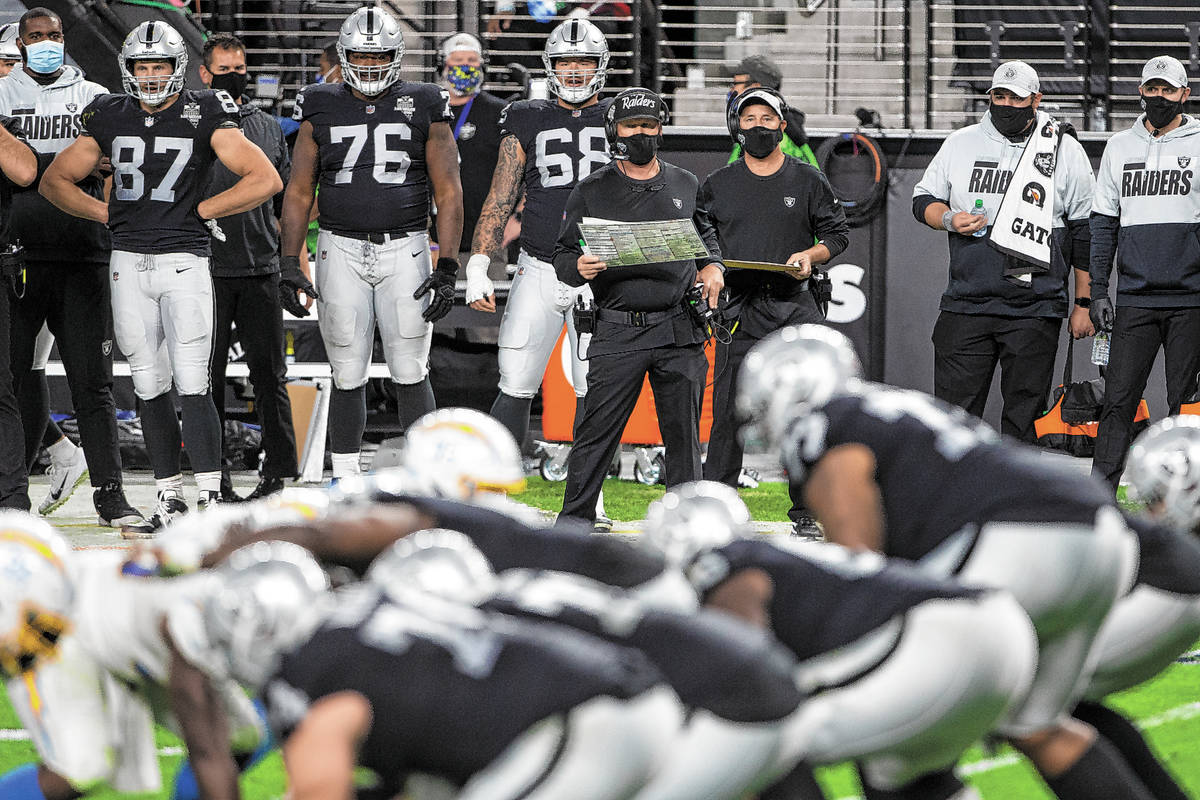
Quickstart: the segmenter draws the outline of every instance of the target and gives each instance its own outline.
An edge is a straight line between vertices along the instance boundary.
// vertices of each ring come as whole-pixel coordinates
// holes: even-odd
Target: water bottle
[[[1093,338],[1093,342],[1091,358],[1091,362],[1098,366],[1106,366],[1109,360],[1110,346],[1110,336],[1108,332],[1102,331],[1097,331]]]
[[[987,216],[987,210],[984,208],[982,199],[977,198],[974,207],[970,213],[974,216]],[[977,238],[985,236],[987,233],[987,225],[974,232],[972,236]]]

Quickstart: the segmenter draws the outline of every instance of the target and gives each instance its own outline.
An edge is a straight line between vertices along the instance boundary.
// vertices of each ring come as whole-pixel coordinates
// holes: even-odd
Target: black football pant
[[[10,365],[10,293],[6,287],[0,286],[0,508],[10,508],[28,511],[30,507],[28,492],[28,475],[24,457],[24,435],[21,418],[16,402]]]
[[[1197,373],[1200,369],[1200,308],[1142,308],[1118,306],[1111,336],[1109,363],[1105,371],[1105,399],[1099,422],[1092,472],[1110,483],[1115,489],[1123,471],[1128,449],[1131,443],[1133,421],[1159,347],[1164,349],[1167,398],[1170,414],[1177,414],[1181,404],[1196,386]]]
[[[577,414],[574,441],[567,460],[568,470],[562,516],[594,522],[596,504],[611,462],[620,444],[621,435],[635,407],[644,379],[648,374],[657,413],[659,427],[666,450],[665,482],[670,487],[700,478],[699,420],[703,388],[708,366],[701,344],[681,346],[667,346],[654,349],[591,357],[589,361],[587,394],[582,398],[583,414]]]
[[[1034,318],[965,314],[941,311],[931,336],[934,346],[934,395],[942,400],[961,407],[976,417],[983,416],[996,364],[1000,364],[1002,400],[1001,433],[1027,443],[1036,443],[1034,423],[1046,410],[1062,323],[1058,318]]]
[[[213,277],[215,307],[213,359],[211,365],[211,384],[223,430],[225,417],[224,391],[232,324],[236,326],[254,390],[256,412],[261,423],[265,458],[262,477],[285,479],[296,477],[298,473],[291,405],[286,389],[286,368],[282,315],[278,294],[278,274],[239,277]]]
[[[26,380],[41,380],[31,373],[36,340],[44,323],[54,336],[65,372],[93,487],[122,482],[118,433],[113,396],[112,356],[113,342],[108,265],[40,261],[28,263],[24,297],[13,302],[12,363],[16,394],[22,395]],[[28,412],[38,418],[24,420],[26,431],[22,450],[28,463],[36,457],[47,421],[45,409],[39,404]]]
[[[731,342],[727,344],[718,341],[716,346],[715,371],[713,382],[713,421],[703,473],[704,479],[720,482],[736,488],[743,461],[744,450],[738,437],[739,422],[735,413],[736,388],[742,362],[748,352],[759,340],[735,332]],[[789,481],[789,494],[793,505],[788,513],[793,522],[797,521],[804,508],[802,487]]]

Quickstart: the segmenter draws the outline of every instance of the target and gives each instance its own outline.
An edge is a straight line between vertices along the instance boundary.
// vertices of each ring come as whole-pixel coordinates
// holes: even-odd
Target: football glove
[[[227,238],[224,232],[219,225],[217,219],[207,219],[202,222],[213,238],[220,242],[226,242]]]
[[[1093,297],[1089,309],[1090,320],[1097,331],[1111,331],[1115,317],[1115,313],[1110,299],[1106,296]]]
[[[310,312],[300,301],[297,295],[297,291],[302,291],[310,298],[319,299],[319,295],[311,282],[301,270],[298,256],[282,256],[281,261],[281,270],[279,284],[280,306],[295,317],[302,318],[309,316]]]
[[[437,267],[412,295],[418,300],[431,290],[433,294],[429,305],[421,315],[426,322],[435,322],[449,313],[453,304],[457,273],[459,265],[455,258],[440,257],[437,262]]]

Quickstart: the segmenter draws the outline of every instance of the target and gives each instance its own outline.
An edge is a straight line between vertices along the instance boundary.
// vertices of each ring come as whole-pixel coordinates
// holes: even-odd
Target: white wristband
[[[941,222],[943,228],[948,231],[954,231],[952,220],[955,214],[952,210],[948,210],[942,215]]]
[[[490,266],[490,257],[485,254],[473,254],[468,260],[465,269],[465,273],[468,277],[474,274],[479,276],[486,277]]]

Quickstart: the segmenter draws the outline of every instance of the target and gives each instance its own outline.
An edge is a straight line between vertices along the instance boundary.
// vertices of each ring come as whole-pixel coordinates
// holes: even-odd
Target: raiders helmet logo
[[[193,127],[197,127],[201,117],[200,103],[191,102],[184,105],[183,109],[180,114],[181,117],[193,125]]]
[[[69,113],[73,113],[77,110],[78,106],[76,103],[66,103],[65,106]]]
[[[786,196],[783,199],[786,207],[790,208],[794,207],[796,201],[796,197]]]
[[[412,96],[405,95],[398,98],[394,107],[394,111],[399,111],[410,119],[415,111],[415,102]]]
[[[1037,170],[1047,178],[1052,177],[1055,165],[1055,159],[1053,154],[1049,153],[1040,153],[1034,156],[1034,165]]]
[[[1048,120],[1041,130],[1040,135],[1046,138],[1052,138],[1054,135],[1054,124],[1052,120]]]
[[[673,203],[677,209],[682,209],[682,203],[681,199],[677,198],[672,198]]]
[[[1016,70],[1012,67],[1010,67],[1005,70],[1004,76],[1006,79],[1010,79],[1016,77]]]
[[[1188,167],[1192,157],[1184,156],[1177,157],[1177,162],[1180,168],[1183,169]]]
[[[1043,208],[1045,201],[1045,190],[1043,186],[1036,182],[1030,182],[1022,189],[1022,198],[1024,201],[1032,204],[1039,208]]]
[[[102,341],[102,354],[105,356],[110,356],[112,349],[112,339],[106,339]]]

